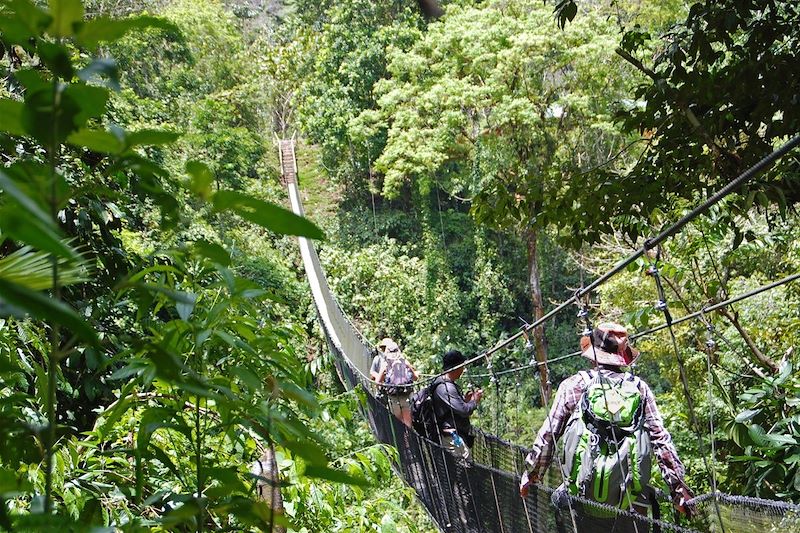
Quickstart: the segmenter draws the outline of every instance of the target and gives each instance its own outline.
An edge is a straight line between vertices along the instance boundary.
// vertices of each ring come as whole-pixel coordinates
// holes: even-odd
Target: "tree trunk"
[[[726,318],[734,327],[750,350],[754,357],[754,362],[773,373],[777,373],[778,369],[778,364],[764,354],[756,345],[752,338],[739,321],[736,313],[732,313],[729,309],[721,308],[717,311]]]
[[[529,227],[525,234],[528,257],[528,276],[532,299],[534,320],[540,320],[544,315],[544,306],[541,287],[538,260],[538,230]],[[543,363],[539,368],[543,400],[549,403],[551,392],[547,363],[547,345],[544,333],[544,323],[533,329],[533,334],[535,350],[535,357],[538,362]]]
[[[279,474],[275,457],[274,448],[271,446],[266,448],[263,455],[252,465],[251,470],[252,474],[259,477],[256,487],[258,497],[263,501],[271,508],[273,515],[284,515],[283,499],[280,491],[279,478]],[[272,532],[277,533],[286,533],[286,527],[273,525]]]

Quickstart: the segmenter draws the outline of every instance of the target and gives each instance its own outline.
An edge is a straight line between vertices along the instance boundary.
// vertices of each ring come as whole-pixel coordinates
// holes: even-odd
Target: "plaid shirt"
[[[579,403],[587,385],[579,373],[565,380],[559,386],[555,401],[548,416],[539,431],[531,452],[525,459],[528,467],[521,480],[521,487],[540,482],[553,458],[555,450],[555,441],[561,437],[570,418]],[[658,411],[653,393],[647,384],[639,378],[638,387],[644,401],[644,427],[649,435],[654,453],[665,481],[673,493],[676,489],[685,485],[684,481],[685,469],[678,456],[677,451]],[[616,380],[631,375],[603,368],[601,374]]]

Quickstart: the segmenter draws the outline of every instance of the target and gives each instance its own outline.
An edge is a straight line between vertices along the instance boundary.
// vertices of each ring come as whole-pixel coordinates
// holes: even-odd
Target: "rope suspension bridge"
[[[594,531],[582,525],[581,517],[603,513],[614,518],[614,531],[657,532],[675,531],[682,532],[708,531],[729,533],[800,531],[800,505],[779,501],[725,494],[716,490],[713,414],[710,427],[701,428],[694,414],[694,405],[673,328],[689,320],[701,320],[707,327],[708,367],[710,372],[715,330],[705,315],[714,311],[798,280],[798,273],[676,318],[671,316],[659,275],[657,254],[648,272],[654,278],[659,298],[656,308],[664,313],[665,323],[634,335],[630,339],[642,338],[664,329],[669,330],[689,410],[690,424],[697,437],[699,450],[710,450],[703,460],[711,480],[712,492],[695,497],[691,502],[699,515],[688,524],[658,518],[660,513],[654,512],[652,517],[566,494],[566,505],[556,506],[551,500],[556,487],[563,481],[559,468],[550,468],[548,480],[531,488],[525,499],[519,496],[519,480],[525,468],[525,457],[531,450],[477,429],[471,461],[460,460],[439,444],[421,436],[393,415],[368,373],[375,350],[347,318],[330,290],[316,251],[310,240],[300,237],[298,243],[321,326],[341,381],[347,388],[364,390],[363,413],[378,441],[397,448],[398,458],[395,467],[441,530],[449,533],[494,532],[567,532]],[[488,378],[495,384],[504,377],[537,370],[540,366],[580,355],[576,352],[542,362],[531,360],[530,364],[497,371],[492,370],[491,355],[526,337],[528,332],[574,304],[581,308],[579,315],[591,332],[588,309],[583,299],[599,286],[674,235],[716,203],[800,144],[800,135],[777,149],[608,271],[536,321],[461,365],[484,361],[489,373],[471,376]],[[297,169],[293,139],[277,141],[283,181],[288,188],[292,210],[299,215],[304,215],[297,182]],[[669,496],[659,493],[658,509],[670,510]],[[425,376],[416,385],[422,388],[437,376]],[[546,394],[542,391],[542,403],[549,410]]]

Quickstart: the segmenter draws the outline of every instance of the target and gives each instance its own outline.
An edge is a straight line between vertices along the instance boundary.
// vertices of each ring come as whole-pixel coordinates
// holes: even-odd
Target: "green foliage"
[[[336,484],[320,479],[305,484],[299,475],[303,467],[300,463],[283,459],[282,466],[288,471],[287,480],[290,484],[284,491],[286,510],[298,531],[313,532],[324,528],[330,531],[428,532],[434,530],[420,508],[414,504],[415,493],[401,481],[392,466],[392,461],[397,461],[396,450],[375,444],[367,426],[354,420],[353,413],[359,408],[356,396],[350,392],[342,396],[329,399],[322,406],[321,416],[313,422],[313,427],[325,435],[331,453],[335,458],[332,463],[345,472],[364,478],[370,482],[370,487]]]
[[[622,95],[630,82],[613,53],[616,30],[597,9],[561,33],[555,30],[549,9],[538,2],[452,7],[442,21],[436,24],[410,49],[393,48],[389,68],[392,77],[378,84],[380,112],[366,111],[352,126],[375,134],[386,130],[388,142],[375,167],[385,173],[383,194],[396,197],[405,181],[414,180],[422,191],[429,191],[436,183],[472,199],[471,210],[477,221],[501,227],[554,226],[564,230],[563,237],[571,241],[594,240],[609,227],[606,215],[595,207],[600,199],[588,196],[584,171],[606,163],[607,156],[621,150],[629,141],[613,124],[611,102]]]
[[[694,191],[704,188],[717,189],[773,150],[773,146],[800,131],[800,117],[797,112],[796,91],[785,80],[797,77],[797,26],[800,21],[800,11],[794,1],[779,1],[766,4],[747,0],[728,0],[721,2],[696,2],[691,5],[685,20],[671,29],[659,43],[653,66],[640,64],[634,56],[643,58],[648,35],[640,29],[631,30],[622,41],[623,54],[650,78],[636,89],[634,96],[639,105],[628,108],[623,114],[626,128],[643,132],[649,137],[649,148],[628,177],[632,186],[641,189],[641,206],[646,211],[661,203],[666,194],[687,198]],[[753,207],[764,209],[771,205],[777,205],[782,215],[797,201],[798,162],[787,158],[742,191],[737,201],[729,205],[732,216],[743,214]],[[724,223],[736,228],[736,221],[729,217]]]
[[[260,242],[254,255],[274,258],[276,285],[291,288],[278,234],[322,238],[318,227],[274,204],[252,182],[264,171],[258,123],[242,108],[216,107],[220,99],[209,99],[184,109],[163,106],[175,86],[202,91],[239,90],[216,43],[242,46],[232,24],[214,20],[213,11],[175,4],[176,25],[151,16],[84,21],[80,1],[51,2],[49,12],[21,0],[2,7],[1,40],[30,52],[23,65],[10,56],[6,67],[13,79],[2,102],[2,145],[15,147],[0,176],[2,313],[9,318],[0,322],[0,498],[2,527],[26,530],[46,528],[269,529],[272,524],[288,524],[283,513],[254,498],[249,464],[268,446],[276,446],[287,460],[303,462],[302,479],[314,476],[358,485],[364,476],[330,466],[320,438],[307,426],[320,410],[301,351],[306,334],[294,323],[285,299],[238,273],[250,273],[238,251],[248,241]],[[137,39],[168,39],[181,53],[149,63],[157,73],[136,67]],[[111,94],[119,85],[119,70],[112,59],[90,57],[100,42],[121,54],[124,71],[148,97],[140,98],[130,91]],[[188,159],[186,152],[197,142],[222,155],[210,165]],[[193,67],[216,72],[200,79],[212,85],[190,85],[185,68],[195,55],[203,59]],[[215,131],[231,125],[233,137],[218,137]],[[180,141],[176,130],[189,127],[189,134]],[[214,120],[214,110],[226,112],[224,119]],[[114,122],[135,126],[128,132]]]
[[[308,52],[309,64],[304,67],[310,72],[301,88],[299,109],[302,127],[312,141],[321,145],[324,166],[338,171],[334,177],[341,183],[358,186],[362,180],[369,178],[369,166],[382,149],[384,140],[381,134],[356,135],[349,130],[349,122],[362,111],[375,107],[374,86],[386,73],[386,47],[391,46],[405,46],[419,37],[420,15],[411,3],[388,0],[375,1],[358,0],[337,3],[326,13],[324,29],[314,47]]]
[[[742,478],[747,484],[742,488],[748,493],[771,498],[797,500],[800,489],[800,474],[797,466],[800,455],[800,430],[797,407],[800,403],[800,383],[794,374],[792,361],[783,361],[777,376],[766,379],[740,392],[737,402],[730,406],[732,418],[726,420],[725,427],[733,441],[744,451],[743,455],[730,458],[744,471]]]

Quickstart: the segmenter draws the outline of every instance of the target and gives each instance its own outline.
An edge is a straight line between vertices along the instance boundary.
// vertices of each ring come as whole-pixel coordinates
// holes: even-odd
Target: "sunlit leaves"
[[[33,250],[28,245],[0,259],[0,279],[15,283],[33,290],[46,290],[52,288],[52,258],[48,253]],[[87,270],[83,264],[74,264],[61,257],[59,263],[60,281],[63,286],[87,280]]]
[[[351,132],[362,135],[385,129],[388,142],[373,166],[383,173],[383,195],[395,198],[409,182],[425,194],[436,186],[470,198],[472,211],[477,221],[497,227],[555,227],[563,229],[564,238],[574,244],[597,238],[614,214],[630,209],[630,194],[617,190],[617,182],[606,175],[594,178],[587,170],[608,165],[608,154],[624,148],[626,137],[612,121],[612,104],[634,80],[618,74],[613,49],[617,39],[617,29],[607,22],[601,8],[594,8],[561,33],[556,27],[549,7],[536,2],[516,1],[512,10],[497,4],[455,7],[411,49],[390,49],[389,78],[377,84],[379,114],[371,109],[349,123]],[[589,178],[603,182],[589,187]]]
[[[175,26],[162,18],[147,16],[140,16],[123,19],[115,19],[105,16],[101,16],[85,22],[80,26],[76,36],[77,41],[86,48],[93,49],[101,42],[113,42],[124,36],[127,32],[135,30],[143,30],[147,28],[157,28],[174,31],[176,30]]]

